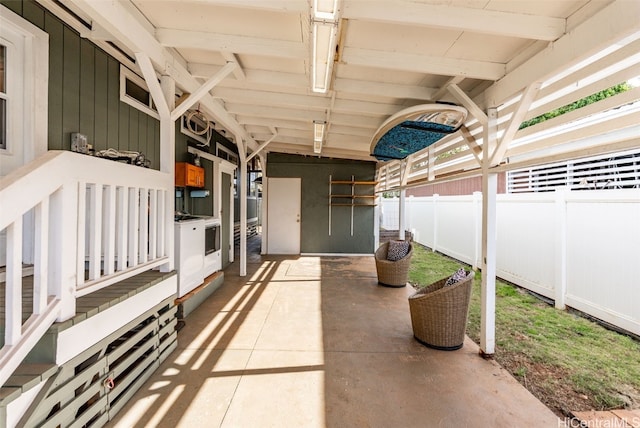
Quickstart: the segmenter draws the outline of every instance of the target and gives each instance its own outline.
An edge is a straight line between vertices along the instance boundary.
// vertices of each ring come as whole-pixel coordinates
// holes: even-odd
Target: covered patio
[[[461,351],[449,352],[428,349],[413,340],[407,300],[412,288],[391,289],[377,285],[373,257],[300,257],[262,256],[253,252],[248,259],[248,275],[241,278],[234,263],[227,270],[224,284],[187,318],[185,327],[179,332],[178,347],[124,407],[109,426],[124,427],[158,426],[163,427],[200,426],[250,427],[260,426],[493,426],[558,426],[557,417],[495,362],[478,358],[479,347],[467,338]]]

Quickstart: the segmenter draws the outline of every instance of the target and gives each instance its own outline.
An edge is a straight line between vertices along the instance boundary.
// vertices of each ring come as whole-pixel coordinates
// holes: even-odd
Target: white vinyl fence
[[[497,273],[499,277],[555,300],[557,307],[569,306],[636,334],[640,334],[640,279],[637,274],[637,268],[640,264],[640,190],[570,191],[562,189],[554,192],[519,194],[499,194],[497,199]],[[407,197],[406,202],[406,224],[417,242],[474,266],[480,266],[481,218],[481,193],[468,196]],[[386,229],[398,229],[398,199],[382,199],[381,226]]]

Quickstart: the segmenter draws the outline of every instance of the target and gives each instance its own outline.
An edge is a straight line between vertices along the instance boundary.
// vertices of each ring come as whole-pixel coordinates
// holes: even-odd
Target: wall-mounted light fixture
[[[318,154],[321,153],[322,144],[324,137],[326,122],[322,121],[314,121],[314,153]]]
[[[338,0],[314,0],[313,4],[312,27],[312,39],[313,43],[312,62],[312,90],[315,92],[326,93],[329,88],[330,78],[336,50],[338,23]]]

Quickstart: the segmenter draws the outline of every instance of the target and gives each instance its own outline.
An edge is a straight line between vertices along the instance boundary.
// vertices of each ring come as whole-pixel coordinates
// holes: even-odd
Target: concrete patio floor
[[[451,352],[430,350],[413,339],[407,299],[412,290],[408,287],[395,290],[377,285],[373,257],[263,257],[253,254],[249,260],[247,277],[239,277],[237,262],[225,270],[225,283],[186,319],[186,326],[179,332],[177,348],[108,426],[125,427],[510,427],[518,426],[557,427],[560,420],[495,362],[482,359],[475,344],[467,338],[462,350]]]

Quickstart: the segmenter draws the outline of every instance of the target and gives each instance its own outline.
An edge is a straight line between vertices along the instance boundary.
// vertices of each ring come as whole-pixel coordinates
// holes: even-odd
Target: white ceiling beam
[[[254,9],[261,10],[279,12],[289,12],[296,13],[309,11],[309,7],[307,3],[303,1],[281,0],[271,0],[267,1],[263,0],[182,0],[183,3],[202,4],[216,6],[224,6],[238,8]]]
[[[367,81],[351,79],[335,78],[333,89],[341,93],[348,93],[362,95],[368,95],[398,99],[403,99],[432,100],[437,89],[424,87],[413,85],[406,85]]]
[[[171,115],[168,103],[164,95],[151,61],[146,53],[138,52],[140,53],[136,53],[136,62],[143,74],[145,80],[157,109],[159,115],[162,120],[169,120]]]
[[[236,35],[232,35],[199,31],[184,30],[168,28],[156,28],[156,37],[160,44],[166,47],[197,49],[212,51],[220,51],[233,52],[237,54],[250,54],[283,58],[308,59],[308,48],[301,42],[297,42]]]
[[[324,119],[324,112],[311,110],[312,109],[288,109],[284,108],[263,106],[229,102],[225,104],[228,111],[233,114],[249,116],[256,116],[266,118],[271,118],[289,120],[306,120],[311,122],[314,120]]]
[[[357,128],[349,126],[333,124],[331,128],[331,134],[339,134],[348,135],[371,138],[376,130],[371,129],[361,128]]]
[[[535,99],[541,87],[542,82],[537,81],[531,84],[524,90],[516,109],[512,115],[508,124],[494,152],[491,156],[490,166],[494,166],[500,164],[504,157],[506,152],[525,117],[532,103]]]
[[[233,71],[234,76],[238,80],[244,80],[246,77],[243,69],[237,57],[234,53],[230,52],[221,52],[221,53],[223,57],[227,62],[231,62],[236,64],[237,66]]]
[[[338,113],[359,114],[380,117],[378,116],[387,117],[407,107],[404,105],[376,103],[343,99],[336,99],[332,108],[332,112]]]
[[[276,131],[269,139],[265,141],[254,151],[247,157],[247,162],[254,158],[257,155],[271,143],[278,135]]]
[[[328,157],[346,159],[370,161],[375,161],[375,159],[371,157],[368,151],[357,151],[323,146],[322,157]],[[308,144],[279,144],[275,142],[270,145],[269,151],[275,152],[295,154],[300,154],[318,157],[318,154],[314,154],[312,145]]]
[[[449,4],[424,4],[413,1],[405,1],[395,0],[394,2],[372,1],[359,1],[345,2],[342,13],[343,18],[389,23],[393,24],[432,27],[501,36],[552,41],[557,39],[565,32],[566,20],[559,18],[484,9],[457,7]]]
[[[189,95],[184,101],[171,112],[171,120],[175,121],[196,103],[202,99],[210,90],[220,82],[234,70],[238,67],[237,63],[229,62],[218,72],[212,76],[201,86],[194,92]]]
[[[551,44],[542,51],[502,78],[485,92],[487,105],[496,106],[518,93],[533,81],[545,80],[561,71],[577,65],[591,56],[617,43],[640,37],[640,2],[634,1],[616,0],[578,26],[572,31]],[[602,25],[607,22],[611,25]]]
[[[238,114],[236,118],[240,124],[247,126],[259,126],[266,127],[273,126],[279,129],[311,129],[311,122],[304,120],[298,120],[280,119],[268,118]]]
[[[433,96],[433,100],[435,101],[440,100],[444,97],[449,94],[448,86],[453,85],[457,85],[462,82],[465,78],[462,76],[454,76],[449,79]]]
[[[127,10],[120,2],[77,0],[65,0],[81,10],[114,36],[114,41],[121,43],[127,48],[134,52],[142,52],[146,53],[159,71],[168,75],[175,79],[177,85],[188,92],[195,92],[201,85],[175,57],[162,46],[156,40]],[[209,97],[205,97],[202,101],[203,110],[207,112],[219,123],[234,133],[241,133],[245,138],[249,137],[239,124],[235,120],[222,106]],[[250,138],[249,142],[254,148],[258,144]]]
[[[430,74],[436,74],[450,76],[461,76],[469,78],[488,80],[497,80],[503,77],[506,71],[505,64],[483,61],[467,60],[409,53],[382,51],[349,47],[345,47],[341,59],[345,64],[380,68],[392,70],[399,70]]]
[[[447,87],[449,91],[469,112],[473,116],[485,127],[488,121],[487,116],[481,108],[461,89],[455,84],[452,84]]]
[[[331,101],[325,97],[309,95],[297,95],[274,92],[216,87],[212,93],[213,97],[218,97],[230,102],[241,104],[262,105],[278,107],[282,107],[314,109],[328,109]]]

